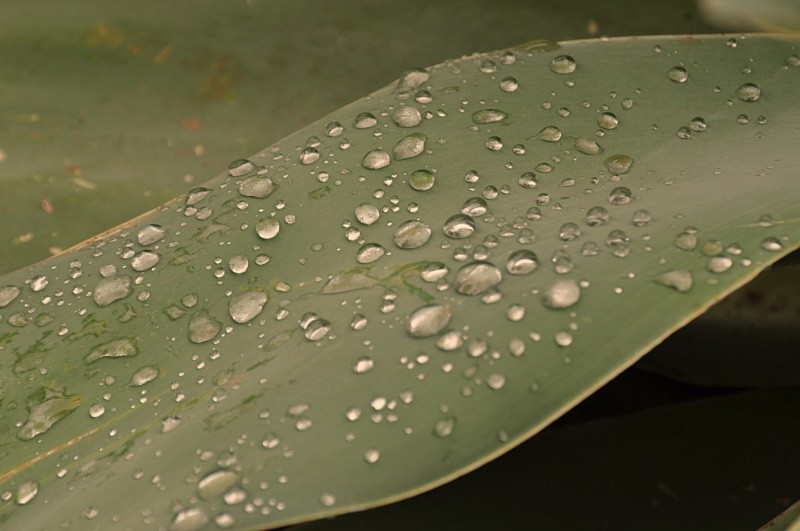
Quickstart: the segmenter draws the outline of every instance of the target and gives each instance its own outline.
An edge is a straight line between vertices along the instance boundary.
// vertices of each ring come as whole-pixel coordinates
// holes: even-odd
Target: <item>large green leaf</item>
[[[403,75],[401,80],[290,136],[163,208],[71,251],[3,278],[1,334],[4,375],[0,469],[8,503],[0,507],[0,518],[9,527],[162,527],[193,529],[206,524],[269,527],[350,511],[412,495],[463,474],[528,438],[636,360],[677,328],[798,245],[800,210],[797,51],[792,44],[763,37],[720,36],[532,43],[511,51],[471,57]]]
[[[631,1],[601,6],[591,0],[553,1],[460,2],[459,9],[420,0],[376,6],[373,0],[350,0],[331,11],[328,0],[285,1],[145,0],[135,6],[121,0],[83,0],[79,3],[56,0],[4,0],[0,28],[0,47],[7,52],[0,64],[0,180],[4,188],[0,198],[0,275],[31,264],[161,204],[185,190],[188,180],[198,184],[223,170],[231,159],[250,154],[396,78],[405,69],[439,62],[461,54],[504,47],[535,37],[562,40],[587,37],[591,28],[603,35],[696,33],[716,31],[702,21],[692,0],[667,0],[654,7]],[[324,13],[326,23],[309,32],[309,13]],[[397,29],[398,21],[415,23],[414,37]],[[442,19],[459,28],[458,32],[438,31]]]

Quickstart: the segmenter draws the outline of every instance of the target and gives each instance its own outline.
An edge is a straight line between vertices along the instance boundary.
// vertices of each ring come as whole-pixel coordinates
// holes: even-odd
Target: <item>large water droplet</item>
[[[364,225],[370,225],[376,222],[380,216],[380,210],[375,206],[368,203],[362,203],[356,207],[354,212],[357,220]]]
[[[746,102],[752,102],[756,101],[760,98],[761,94],[761,90],[756,84],[752,83],[744,83],[737,88],[736,94],[739,99]]]
[[[281,228],[280,223],[276,218],[267,218],[258,222],[256,226],[256,231],[259,237],[264,240],[269,240],[275,238],[278,234]]]
[[[204,199],[210,194],[211,190],[206,188],[201,187],[197,187],[192,189],[187,192],[185,199],[185,204],[188,206],[192,206],[198,203]]]
[[[91,363],[103,358],[132,357],[138,355],[138,349],[132,340],[128,338],[122,338],[102,344],[92,349],[90,353],[85,356],[86,362]]]
[[[456,214],[447,219],[443,226],[443,230],[446,235],[451,238],[458,239],[465,238],[471,235],[475,229],[475,223],[471,217],[463,214]]]
[[[380,149],[376,149],[368,152],[364,157],[362,161],[362,166],[368,169],[375,170],[383,168],[389,165],[391,161],[389,154],[385,151]]]
[[[559,279],[543,291],[542,298],[543,303],[547,308],[554,309],[563,309],[571,307],[579,301],[581,296],[581,290],[577,282],[572,279]]]
[[[209,522],[209,517],[202,508],[197,507],[193,507],[181,511],[176,514],[170,526],[170,531],[197,531],[206,526]]]
[[[600,206],[596,206],[591,208],[587,211],[586,218],[586,223],[590,226],[594,227],[602,224],[607,222],[609,218],[609,214],[606,208]]]
[[[603,148],[594,140],[589,138],[582,137],[576,139],[574,144],[576,149],[581,153],[589,155],[596,155],[602,152]]]
[[[394,242],[399,248],[406,249],[414,249],[422,246],[428,241],[432,233],[430,226],[422,221],[416,220],[410,220],[400,225],[394,235]]]
[[[522,249],[512,253],[509,257],[506,264],[506,268],[509,273],[513,275],[526,275],[531,273],[538,267],[539,263],[537,255],[531,251],[526,249]]]
[[[422,118],[418,109],[412,106],[401,106],[393,113],[392,118],[397,126],[407,128],[414,127],[421,123]]]
[[[678,270],[671,270],[661,274],[655,278],[655,281],[660,284],[674,289],[679,292],[687,292],[693,287],[693,277],[691,272],[684,269]]]
[[[611,173],[618,174],[623,174],[628,172],[633,161],[633,160],[630,156],[622,154],[616,154],[605,159],[604,163],[606,167]]]
[[[483,109],[473,112],[472,119],[475,124],[486,124],[499,122],[505,120],[508,115],[506,112],[496,109]]]
[[[783,245],[780,240],[774,237],[767,237],[762,241],[761,245],[762,249],[772,252],[777,252],[783,250]]]
[[[438,334],[441,331],[449,324],[452,314],[448,306],[440,305],[428,305],[416,309],[408,318],[406,322],[406,329],[411,336],[419,338],[428,337]]]
[[[131,261],[131,268],[136,271],[139,272],[145,271],[155,266],[161,259],[161,255],[154,251],[148,250],[144,250],[135,254]]]
[[[609,195],[608,202],[614,205],[623,205],[631,202],[632,198],[632,192],[629,188],[625,187],[615,187]]]
[[[563,241],[571,241],[577,239],[581,234],[580,229],[576,223],[569,222],[562,225],[559,230],[559,238]]]
[[[246,159],[238,159],[231,162],[228,167],[228,174],[232,177],[240,177],[246,175],[255,171],[256,169],[255,165],[250,161]]]
[[[17,437],[24,441],[32,439],[39,435],[48,431],[54,424],[68,415],[78,408],[81,400],[79,395],[67,395],[63,389],[53,389],[44,387],[28,397],[28,405],[29,414],[24,425],[17,431]]]
[[[259,199],[267,197],[274,191],[276,187],[271,179],[267,177],[253,176],[245,179],[238,185],[238,190],[241,195],[247,197],[259,198]]]
[[[154,366],[145,366],[140,369],[131,377],[130,384],[133,386],[140,386],[144,385],[157,378],[159,373],[158,368]]]
[[[562,136],[562,133],[560,129],[554,126],[545,126],[536,136],[537,139],[548,142],[556,142],[560,140]]]
[[[362,112],[355,117],[354,122],[354,127],[358,129],[363,129],[373,127],[377,125],[377,121],[376,117],[372,114],[368,112]]]
[[[16,299],[22,291],[18,287],[10,285],[0,287],[0,309],[8,305]]]
[[[132,291],[130,276],[113,276],[115,277],[103,278],[98,282],[93,293],[93,299],[99,306],[104,307],[116,301],[129,296]]]
[[[449,272],[449,268],[441,262],[430,262],[420,273],[421,278],[426,282],[436,282],[444,278]]]
[[[732,259],[726,256],[714,256],[708,259],[707,265],[707,269],[713,273],[722,273],[728,270],[732,267],[733,263]]]
[[[38,492],[39,486],[37,482],[29,480],[21,483],[17,489],[15,497],[15,503],[19,505],[26,505],[35,498]]]
[[[200,497],[205,500],[212,500],[220,496],[237,484],[239,478],[238,474],[230,470],[223,469],[212,472],[203,477],[198,483],[197,489]]]
[[[140,229],[137,234],[137,240],[140,245],[145,246],[149,246],[161,240],[166,236],[167,232],[162,226],[155,224],[150,224]]]
[[[668,71],[667,76],[670,80],[676,83],[682,83],[686,82],[688,78],[688,74],[685,68],[679,66],[675,66]]]
[[[435,182],[435,177],[433,173],[424,169],[419,169],[412,173],[409,178],[409,184],[413,190],[424,191],[431,189]]]
[[[221,323],[213,317],[207,311],[203,310],[195,313],[191,316],[188,328],[188,336],[190,341],[197,344],[207,342],[215,338],[220,331],[222,327]]]
[[[552,59],[549,67],[552,72],[560,74],[568,74],[574,72],[577,65],[575,59],[568,55],[559,55]]]
[[[374,262],[382,257],[386,251],[379,243],[368,243],[359,248],[356,255],[356,260],[362,264],[366,264]]]
[[[266,292],[259,290],[252,290],[238,295],[232,298],[229,303],[229,314],[234,321],[240,324],[247,323],[259,315],[268,300]]]
[[[480,217],[487,213],[488,207],[486,200],[480,197],[471,197],[465,201],[461,208],[461,213],[470,217]]]
[[[482,261],[477,261],[465,265],[457,272],[454,284],[456,291],[465,295],[479,295],[500,283],[502,279],[502,274],[500,270],[490,262]]]
[[[394,148],[393,155],[395,160],[403,160],[415,157],[419,155],[424,151],[427,138],[426,136],[420,133],[413,133],[398,141]]]
[[[606,112],[599,115],[597,119],[597,122],[600,127],[604,129],[609,130],[616,128],[619,122],[617,116],[612,113]]]

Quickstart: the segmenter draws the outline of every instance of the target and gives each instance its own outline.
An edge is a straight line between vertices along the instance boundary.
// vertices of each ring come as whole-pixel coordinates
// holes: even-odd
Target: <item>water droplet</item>
[[[428,337],[438,334],[441,331],[449,324],[452,314],[448,306],[440,305],[427,305],[416,309],[408,318],[406,322],[406,329],[411,336],[419,338]]]
[[[280,440],[276,433],[267,433],[262,440],[261,444],[264,448],[269,449],[274,449],[280,444]]]
[[[527,275],[537,269],[539,262],[537,255],[531,251],[526,249],[522,249],[514,252],[510,255],[506,264],[506,268],[509,273],[513,275]]]
[[[756,84],[752,83],[744,83],[737,88],[736,94],[739,99],[746,102],[752,102],[756,101],[760,98],[761,94],[761,90]]]
[[[777,252],[783,250],[783,245],[780,240],[774,237],[767,237],[762,241],[761,245],[762,249],[772,252]]]
[[[617,127],[619,121],[617,117],[613,113],[605,112],[598,116],[597,121],[598,125],[602,128],[607,130],[611,130]]]
[[[631,202],[632,198],[632,192],[629,188],[625,187],[615,187],[609,195],[608,202],[614,205],[623,205]]]
[[[498,390],[504,387],[506,380],[505,376],[501,374],[497,373],[492,373],[487,377],[486,382],[489,387],[494,390]]]
[[[607,222],[609,218],[609,214],[606,208],[600,206],[596,206],[591,208],[587,211],[586,218],[586,223],[590,226],[594,227],[602,224]]]
[[[89,407],[88,413],[91,418],[97,418],[101,416],[105,413],[105,407],[101,404],[94,404]]]
[[[155,224],[150,224],[140,229],[137,234],[137,240],[140,245],[145,246],[149,246],[161,240],[166,236],[167,232],[162,226]]]
[[[449,268],[441,262],[430,262],[420,273],[421,277],[424,281],[429,283],[436,282],[444,278],[449,272]]]
[[[139,272],[145,271],[155,266],[161,259],[160,254],[154,251],[148,250],[144,250],[135,254],[131,261],[131,268],[136,271]]]
[[[409,178],[409,184],[413,190],[424,191],[431,189],[435,182],[435,177],[433,173],[424,169],[419,169],[412,173]]]
[[[632,222],[635,226],[640,227],[644,226],[648,224],[652,221],[652,217],[648,211],[644,209],[639,209],[633,213]]]
[[[427,138],[426,136],[420,133],[413,133],[398,141],[393,150],[393,155],[395,160],[403,160],[415,157],[419,155],[424,151]]]
[[[560,140],[562,136],[562,133],[560,129],[554,126],[545,126],[536,136],[536,138],[543,141],[552,142],[556,142]]]
[[[204,199],[210,194],[211,190],[201,187],[197,187],[192,189],[187,192],[185,199],[185,205],[190,206],[195,205]]]
[[[176,416],[169,416],[161,419],[161,433],[165,434],[170,432],[177,428],[181,424],[181,419]]]
[[[79,407],[81,399],[79,395],[67,395],[63,389],[53,389],[44,387],[28,397],[28,405],[29,414],[24,425],[16,432],[19,439],[25,441],[30,440],[47,431],[56,423],[70,414]]]
[[[589,155],[596,155],[602,152],[603,148],[594,140],[589,138],[582,137],[576,139],[574,145],[577,150],[581,153]]]
[[[238,189],[239,193],[243,196],[261,199],[266,198],[277,188],[269,177],[253,176],[245,179],[239,184]]]
[[[691,272],[684,269],[679,270],[671,270],[661,274],[654,279],[657,283],[674,289],[679,292],[687,292],[693,287],[693,277]]]
[[[242,274],[246,272],[249,265],[249,261],[247,257],[243,255],[233,255],[228,261],[228,266],[231,271],[235,274]]]
[[[580,229],[577,224],[570,222],[563,224],[559,230],[559,238],[563,241],[571,241],[577,239],[581,234]]]
[[[471,235],[475,229],[475,223],[471,217],[464,214],[456,214],[447,219],[443,226],[443,230],[446,235],[451,238],[458,239],[465,238]]]
[[[86,363],[92,363],[103,358],[133,357],[138,354],[138,348],[130,338],[121,338],[97,346],[90,351],[85,357]]]
[[[695,232],[685,231],[678,235],[674,241],[674,245],[678,248],[685,251],[693,251],[697,246],[697,236]]]
[[[364,157],[362,161],[362,166],[368,169],[375,170],[383,168],[389,165],[391,161],[389,154],[385,151],[380,149],[376,149],[368,152]]]
[[[689,128],[685,126],[682,126],[677,129],[676,135],[678,138],[685,139],[689,139],[691,136],[691,132]]]
[[[549,67],[552,72],[560,74],[568,74],[574,72],[577,66],[575,60],[571,56],[567,55],[560,55],[553,58],[551,62]]]
[[[269,240],[275,238],[281,230],[280,222],[274,218],[268,218],[260,221],[256,224],[256,231],[259,237],[264,240]]]
[[[140,369],[131,377],[130,384],[134,386],[140,386],[144,385],[157,378],[159,373],[158,368],[153,366],[145,366]]]
[[[503,143],[501,138],[497,136],[492,136],[487,140],[485,144],[486,148],[492,151],[500,151],[503,147]]]
[[[418,109],[412,106],[401,106],[393,113],[392,118],[397,126],[407,128],[416,126],[423,120]]]
[[[581,296],[581,290],[577,282],[572,279],[558,279],[542,293],[542,299],[543,303],[547,308],[554,309],[563,309],[571,307],[579,301]]]
[[[176,514],[170,526],[170,531],[198,531],[209,523],[209,518],[202,508],[197,507],[193,507],[181,511]]]
[[[232,487],[238,484],[239,475],[233,471],[221,469],[210,473],[203,477],[198,483],[197,489],[199,497],[205,500],[212,500],[222,495]]]
[[[502,279],[502,274],[500,270],[490,262],[478,261],[467,264],[460,268],[456,275],[454,285],[457,292],[466,295],[479,295],[500,283]],[[509,272],[511,272],[511,266],[509,266]],[[514,274],[525,274],[523,273],[511,273]]]
[[[670,80],[676,83],[682,83],[686,82],[688,78],[688,74],[685,68],[679,66],[675,66],[668,71],[667,76]]]
[[[246,175],[255,171],[256,169],[255,165],[250,161],[246,159],[238,159],[231,162],[228,167],[228,174],[232,177],[240,177]]]
[[[377,125],[377,121],[376,117],[372,114],[368,112],[364,112],[357,115],[354,120],[354,127],[358,129],[363,129],[373,127]]]
[[[364,452],[364,460],[369,464],[373,464],[377,462],[380,458],[380,451],[376,449],[369,449]]]
[[[39,486],[37,482],[29,480],[21,483],[17,489],[15,497],[15,503],[19,505],[26,505],[35,498],[38,492]]]
[[[609,171],[614,174],[623,174],[628,172],[632,164],[633,160],[630,156],[622,154],[616,154],[605,159],[604,164]]]
[[[362,203],[355,208],[355,218],[361,223],[365,225],[370,225],[376,222],[380,216],[380,210],[375,206],[368,203]]]
[[[330,507],[336,504],[336,498],[333,494],[325,492],[321,495],[319,500],[321,505],[326,507]]]
[[[18,287],[10,285],[0,287],[0,308],[6,307],[18,297],[21,291]]]
[[[356,361],[353,367],[353,371],[357,374],[362,374],[367,372],[371,370],[374,366],[374,359],[367,357],[359,357]]]
[[[697,116],[692,119],[689,124],[690,129],[695,132],[703,132],[707,129],[707,124],[705,120],[701,117]]]
[[[116,301],[127,297],[132,293],[131,280],[130,276],[113,276],[115,277],[104,278],[99,281],[96,286],[93,295],[94,300],[99,306],[104,307]]]
[[[573,340],[573,336],[569,332],[565,331],[560,331],[554,334],[554,340],[556,344],[562,347],[567,347],[572,344]]]
[[[512,304],[507,308],[506,315],[509,320],[513,322],[517,322],[521,320],[525,317],[526,311],[525,305],[517,304]]]
[[[445,417],[440,419],[434,424],[433,431],[434,435],[438,437],[446,437],[452,434],[454,430],[456,423],[456,419],[453,417]]]
[[[247,323],[259,315],[268,300],[267,292],[259,290],[253,290],[234,296],[229,303],[229,314],[234,321],[240,324]]]
[[[386,251],[379,243],[368,243],[359,248],[356,257],[357,261],[362,264],[366,264],[374,262],[382,257]]]
[[[406,93],[418,88],[429,79],[430,76],[428,72],[423,69],[414,69],[406,72],[401,76],[395,90],[399,93]]]
[[[215,338],[220,331],[222,327],[221,323],[214,318],[207,311],[203,310],[194,313],[191,317],[188,327],[188,335],[190,342],[198,344],[207,342]]]
[[[336,121],[331,121],[325,125],[324,129],[326,136],[331,137],[335,137],[339,136],[344,132],[344,128],[340,122]]]
[[[429,225],[419,220],[411,220],[405,222],[399,226],[394,235],[394,242],[399,248],[406,249],[414,249],[422,246],[430,239],[432,232]]]
[[[518,81],[512,76],[508,76],[501,80],[500,85],[501,90],[505,92],[514,92],[518,89],[519,85]]]
[[[730,269],[733,265],[733,261],[729,257],[723,256],[714,256],[708,259],[707,265],[707,269],[713,273],[722,273]]]
[[[487,213],[488,207],[486,200],[480,197],[471,197],[465,201],[461,208],[462,214],[472,217],[480,217]]]
[[[473,112],[472,119],[475,124],[486,124],[499,122],[505,120],[508,115],[506,112],[496,109],[483,109]]]

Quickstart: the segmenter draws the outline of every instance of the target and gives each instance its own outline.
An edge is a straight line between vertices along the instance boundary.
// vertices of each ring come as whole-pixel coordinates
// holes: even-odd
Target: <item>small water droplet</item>
[[[198,531],[209,523],[209,517],[202,508],[197,507],[193,507],[181,511],[176,514],[170,526],[170,531]]]
[[[752,83],[744,83],[737,88],[736,94],[739,99],[746,102],[755,102],[760,98],[761,94],[761,90],[756,84]]]
[[[432,262],[427,265],[420,273],[421,278],[426,282],[433,283],[431,282],[436,282],[444,278],[449,272],[449,268],[441,262]]]
[[[497,136],[492,136],[485,142],[485,147],[491,151],[500,151],[503,147],[503,142],[501,138]]]
[[[192,206],[198,203],[204,199],[210,194],[211,190],[201,187],[197,187],[192,189],[187,192],[185,199],[185,204],[188,206]]]
[[[353,367],[354,373],[358,374],[362,374],[367,372],[371,370],[374,366],[374,359],[367,357],[359,357],[356,361]]]
[[[191,342],[198,344],[210,341],[215,338],[222,328],[221,323],[214,318],[207,311],[204,310],[194,313],[191,317],[188,327],[188,337]]]
[[[629,188],[625,187],[615,187],[609,195],[608,202],[614,205],[623,205],[631,202],[632,198],[632,192]]]
[[[90,418],[97,418],[102,416],[105,412],[105,407],[101,404],[96,403],[90,406],[88,411]]]
[[[518,89],[519,85],[518,81],[513,76],[509,76],[502,79],[500,83],[500,88],[505,92],[514,92]]]
[[[433,432],[436,436],[441,438],[446,437],[452,434],[454,430],[456,423],[456,418],[448,416],[450,417],[445,417],[436,421],[433,428]]]
[[[547,308],[554,309],[563,309],[568,308],[576,304],[580,299],[581,295],[581,291],[580,287],[576,281],[572,279],[558,279],[542,293],[542,299],[543,303]]]
[[[418,109],[412,106],[402,106],[394,111],[392,118],[397,126],[407,128],[417,126],[423,120]]]
[[[114,277],[104,278],[98,281],[93,293],[93,299],[99,306],[104,307],[118,300],[128,297],[132,292],[131,281],[131,277],[127,276],[112,276]]]
[[[506,380],[505,376],[501,374],[497,373],[492,373],[487,377],[486,382],[489,387],[494,390],[498,390],[504,387]]]
[[[131,377],[130,384],[133,386],[141,386],[146,384],[152,381],[158,377],[159,372],[157,367],[153,366],[145,366],[140,369]]]
[[[393,150],[393,155],[395,160],[403,160],[415,157],[419,155],[424,151],[427,138],[426,136],[420,133],[413,133],[398,141]]]
[[[619,121],[616,115],[612,113],[608,112],[604,112],[598,116],[597,121],[598,125],[602,128],[607,130],[611,130],[617,127]]]
[[[368,243],[359,248],[356,255],[356,260],[362,264],[366,264],[374,262],[382,257],[386,251],[379,243]]]
[[[708,259],[707,265],[707,269],[713,273],[722,273],[728,270],[732,267],[733,263],[732,259],[728,257],[724,256],[714,256]]]
[[[380,215],[380,211],[376,206],[369,203],[362,203],[356,207],[354,212],[357,220],[362,224],[367,225],[371,225],[379,219]]]
[[[682,83],[686,82],[688,78],[688,74],[685,68],[680,66],[675,66],[668,71],[667,76],[670,80],[676,83]]]
[[[605,159],[604,164],[609,171],[614,174],[623,174],[628,172],[632,164],[633,160],[630,156],[622,154],[616,154]]]
[[[256,169],[255,165],[250,161],[246,159],[238,159],[231,162],[228,167],[228,174],[232,177],[240,177],[246,175],[255,171]]]
[[[354,127],[358,129],[363,129],[373,127],[377,124],[377,120],[375,116],[368,112],[362,112],[355,117],[354,122]]]
[[[139,272],[145,271],[157,265],[161,259],[161,255],[154,251],[148,250],[144,250],[135,254],[131,260],[131,268],[136,271]]]
[[[471,197],[465,201],[461,208],[461,213],[473,218],[483,216],[488,211],[488,205],[485,199],[478,197]]]
[[[589,155],[596,155],[602,152],[603,148],[594,140],[589,138],[582,137],[576,139],[574,145],[577,150],[581,153]]]
[[[537,139],[548,142],[556,142],[560,140],[562,136],[562,133],[560,129],[554,126],[545,126],[536,136]]]
[[[531,251],[526,249],[520,249],[522,250],[515,251],[510,255],[506,263],[506,268],[509,273],[513,275],[527,275],[534,271],[539,265],[539,261],[537,255]]]
[[[573,341],[573,336],[569,332],[565,331],[560,331],[555,333],[554,340],[556,344],[562,347],[567,347],[571,345]]]
[[[559,238],[563,241],[571,241],[577,239],[581,234],[580,229],[576,223],[569,222],[562,225],[559,230]]]
[[[586,223],[590,226],[594,227],[603,224],[607,222],[609,218],[609,214],[606,208],[600,206],[596,206],[591,208],[587,211],[586,218]]]
[[[375,449],[367,449],[364,454],[364,460],[369,464],[374,464],[379,460],[381,455],[379,450]]]
[[[549,67],[552,72],[560,74],[568,74],[575,71],[577,65],[575,59],[568,55],[559,55],[552,59]]]
[[[326,492],[321,495],[319,500],[321,505],[328,507],[334,506],[336,503],[336,498],[333,494]]]
[[[657,283],[674,289],[679,292],[687,292],[693,287],[693,277],[690,271],[683,269],[679,269],[677,270],[671,270],[661,274],[654,279]]]
[[[679,234],[674,241],[674,245],[678,248],[685,251],[693,251],[697,246],[698,241],[697,236],[695,232],[686,231]]]
[[[409,178],[409,184],[412,189],[419,191],[426,191],[432,188],[435,182],[435,177],[433,173],[424,169],[419,169],[412,173]]]
[[[238,189],[239,193],[243,196],[261,199],[265,198],[271,194],[277,188],[269,177],[253,176],[245,179],[239,184]]]
[[[221,469],[212,472],[203,477],[198,483],[197,489],[199,497],[205,500],[212,500],[221,496],[232,487],[238,483],[239,477],[237,473],[230,470]]]
[[[412,337],[420,338],[429,337],[437,334],[445,328],[449,324],[452,314],[448,306],[442,305],[426,305],[415,310],[408,318],[406,322],[406,329]]]
[[[140,229],[137,234],[137,240],[140,245],[145,246],[149,246],[161,240],[166,236],[167,232],[162,226],[155,224],[150,224]]]
[[[29,480],[21,483],[17,489],[15,497],[15,503],[19,505],[25,505],[32,501],[36,497],[39,487],[38,482]]]
[[[783,250],[783,245],[780,240],[774,237],[767,237],[762,241],[761,245],[762,249],[772,252],[777,252]]]
[[[376,149],[368,152],[364,157],[362,161],[362,166],[368,169],[375,170],[383,168],[389,165],[391,161],[389,154],[385,151],[380,149]]]
[[[648,211],[644,209],[639,209],[633,213],[632,222],[635,226],[640,227],[644,226],[648,224],[652,221],[652,217]]]
[[[161,433],[165,434],[170,432],[177,428],[181,424],[181,419],[176,416],[168,416],[161,420]]]

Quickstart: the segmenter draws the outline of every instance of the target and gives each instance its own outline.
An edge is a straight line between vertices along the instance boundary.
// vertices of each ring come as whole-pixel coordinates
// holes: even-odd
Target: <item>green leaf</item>
[[[226,173],[161,208],[59,256],[1,278],[3,403],[0,477],[10,503],[0,506],[0,520],[9,527],[54,528],[158,525],[191,530],[211,522],[245,528],[273,527],[364,508],[410,496],[472,470],[528,438],[630,365],[665,337],[798,245],[800,210],[797,85],[800,71],[790,59],[798,51],[789,43],[764,37],[738,37],[735,49],[724,36],[637,38],[564,43],[537,41],[513,50],[469,57],[405,74],[400,81],[336,112],[248,159],[234,160]],[[49,428],[24,441],[17,432],[44,403],[27,399],[49,393],[58,399]],[[323,185],[332,187],[323,197],[313,193]]]

